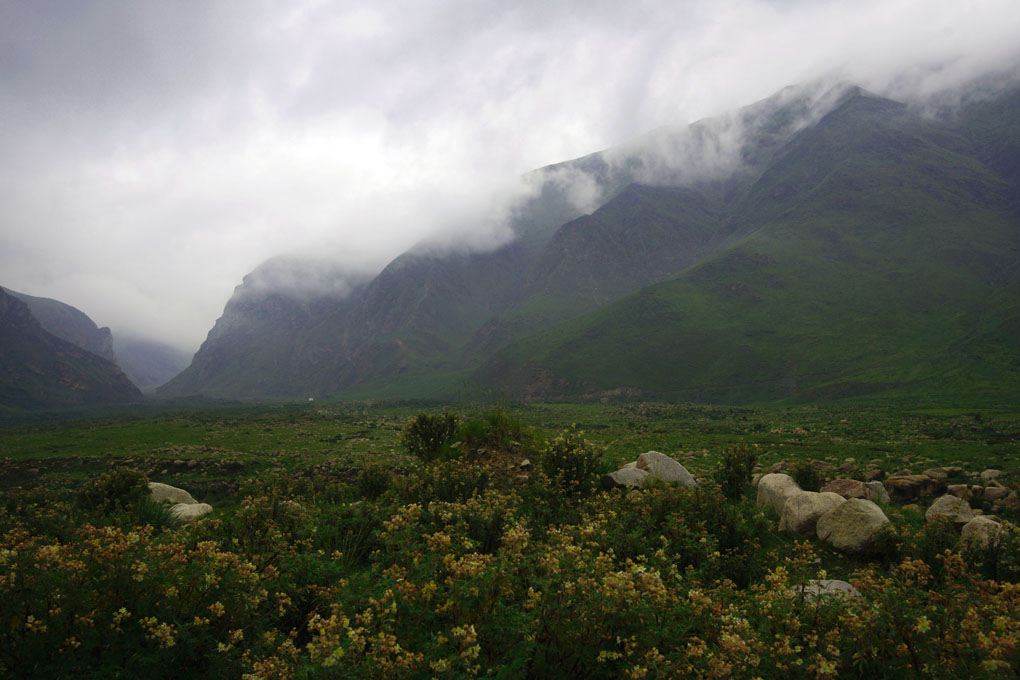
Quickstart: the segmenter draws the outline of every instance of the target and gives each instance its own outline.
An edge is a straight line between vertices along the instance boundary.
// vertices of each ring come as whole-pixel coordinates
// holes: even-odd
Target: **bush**
[[[727,498],[735,499],[744,495],[750,486],[752,471],[757,461],[757,454],[747,447],[739,447],[734,449],[724,452],[720,467],[716,470],[715,478]]]
[[[450,445],[454,440],[457,432],[459,417],[454,413],[447,410],[437,416],[424,412],[420,412],[408,421],[401,435],[401,442],[409,454],[413,455],[426,462],[431,462],[438,459],[452,456]]]
[[[545,446],[540,453],[541,466],[543,471],[558,488],[568,495],[588,493],[594,485],[604,452],[603,448],[584,438],[583,433],[574,426],[556,437]]]
[[[356,485],[359,496],[366,499],[375,500],[388,490],[392,484],[392,472],[389,466],[376,461],[365,463],[357,478]]]
[[[141,471],[130,468],[119,468],[103,474],[84,485],[77,495],[76,504],[79,508],[107,512],[134,509],[149,497],[148,479]]]
[[[461,426],[456,437],[469,449],[474,450],[481,448],[508,450],[516,448],[531,440],[530,434],[522,424],[519,418],[503,407],[498,406],[474,418],[470,419]]]

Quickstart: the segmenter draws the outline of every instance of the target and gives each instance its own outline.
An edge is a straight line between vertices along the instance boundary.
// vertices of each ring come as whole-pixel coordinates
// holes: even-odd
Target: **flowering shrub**
[[[420,412],[408,421],[401,435],[401,442],[409,454],[413,455],[427,462],[451,455],[450,446],[454,441],[459,421],[457,414],[445,410],[442,414],[436,415]]]
[[[583,433],[575,426],[552,439],[540,452],[541,468],[557,488],[568,495],[588,493],[593,487],[603,457],[603,449],[589,440],[584,439]]]
[[[218,507],[218,517],[160,531],[115,508],[84,508],[74,495],[36,490],[4,494],[0,509],[0,676],[26,678],[79,677],[404,678],[830,678],[834,677],[999,678],[1020,676],[1020,593],[1016,529],[1003,528],[996,542],[961,552],[953,527],[897,511],[882,538],[882,561],[871,563],[835,555],[818,543],[784,536],[750,499],[710,480],[693,489],[662,485],[625,492],[592,489],[602,450],[572,429],[547,444],[531,477],[499,477],[479,462],[439,461],[391,476],[380,469],[343,477],[280,473],[247,482],[234,506]],[[861,597],[809,597],[800,585],[829,577],[848,579]],[[732,467],[743,480],[746,466],[736,459]]]

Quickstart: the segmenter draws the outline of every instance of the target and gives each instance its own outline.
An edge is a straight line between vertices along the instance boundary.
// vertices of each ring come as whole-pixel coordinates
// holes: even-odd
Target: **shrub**
[[[545,446],[540,453],[541,466],[543,471],[557,487],[568,495],[588,493],[594,485],[603,456],[603,448],[588,440],[584,439],[582,431],[573,426],[556,437]]]
[[[757,461],[757,453],[746,447],[740,447],[724,452],[720,467],[716,470],[715,477],[723,492],[729,499],[735,499],[745,494],[750,486],[752,471]]]
[[[95,510],[108,512],[133,509],[149,497],[148,480],[143,472],[130,468],[119,468],[103,474],[97,478],[86,483],[77,495],[76,506],[86,510]]]
[[[409,454],[416,456],[426,462],[431,462],[442,457],[450,457],[451,453],[450,445],[456,436],[459,418],[454,412],[445,411],[438,415],[420,412],[408,421],[401,435],[401,442]]]
[[[365,464],[358,475],[356,482],[357,491],[362,498],[373,500],[378,498],[389,489],[392,483],[392,472],[389,466],[379,462],[374,461]]]
[[[531,436],[518,417],[500,405],[486,412],[465,422],[460,428],[456,436],[468,448],[474,450],[481,448],[508,450],[519,447],[524,443],[530,441]]]
[[[394,485],[396,498],[402,503],[416,503],[425,506],[434,501],[451,502],[461,502],[483,491],[488,487],[490,479],[488,472],[480,467],[455,461],[445,461],[427,465],[416,473],[395,481]]]

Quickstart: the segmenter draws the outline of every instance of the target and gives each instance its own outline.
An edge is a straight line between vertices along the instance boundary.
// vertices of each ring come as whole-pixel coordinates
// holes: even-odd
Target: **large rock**
[[[850,553],[865,553],[870,551],[876,535],[889,521],[881,508],[871,501],[862,499],[848,499],[818,519],[816,530],[818,538],[841,552]]]
[[[867,500],[871,500],[870,492],[865,483],[857,480],[846,478],[840,478],[832,481],[827,484],[820,489],[821,492],[828,492],[835,493],[846,499],[853,498],[859,498]]]
[[[645,471],[652,477],[668,483],[677,483],[687,488],[692,488],[697,486],[695,479],[684,466],[667,455],[654,451],[650,451],[640,455],[636,462],[636,468]]]
[[[757,490],[756,504],[760,507],[770,508],[781,517],[783,508],[788,498],[802,490],[795,480],[787,474],[779,473],[770,473],[760,478]]]
[[[629,468],[625,467],[614,472],[602,476],[601,480],[602,486],[608,489],[624,487],[625,488],[639,488],[643,485],[645,480],[650,475],[647,471],[635,468]]]
[[[788,589],[788,593],[801,596],[809,603],[825,597],[860,598],[861,594],[856,588],[846,581],[830,579],[811,579],[801,586]]]
[[[983,500],[988,501],[995,501],[1004,498],[1009,495],[1010,489],[1000,486],[997,487],[993,486],[989,486],[983,489],[982,496]]]
[[[939,489],[939,482],[926,475],[904,475],[889,477],[885,483],[885,487],[893,502],[907,502],[932,495]]]
[[[936,500],[928,509],[925,513],[926,521],[930,521],[940,518],[944,518],[948,519],[956,524],[963,525],[973,519],[974,515],[968,503],[961,498],[951,495],[944,495]]]
[[[987,517],[981,516],[976,516],[964,525],[961,530],[960,545],[967,549],[984,549],[990,546],[996,540],[1001,529],[1001,524]]]
[[[170,512],[172,517],[179,522],[186,523],[211,512],[213,508],[211,505],[204,503],[179,503],[172,506]]]
[[[816,524],[820,517],[846,501],[842,496],[831,492],[817,492],[801,491],[789,496],[783,507],[779,524],[779,530],[793,533],[807,537],[816,536]]]
[[[173,504],[195,504],[198,502],[186,491],[166,484],[155,482],[149,482],[150,499],[155,502],[163,502]]]

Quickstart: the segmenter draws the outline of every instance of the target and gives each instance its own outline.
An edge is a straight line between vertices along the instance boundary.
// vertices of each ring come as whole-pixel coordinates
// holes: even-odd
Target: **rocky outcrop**
[[[871,501],[860,499],[848,499],[818,519],[816,530],[819,539],[843,553],[860,554],[869,552],[879,531],[890,522],[880,507]]]
[[[816,526],[819,518],[839,505],[845,502],[844,498],[836,493],[828,492],[820,492],[800,491],[788,497],[783,507],[779,524],[779,530],[807,537],[812,537],[816,535]]]
[[[760,507],[770,508],[780,517],[787,499],[802,490],[795,480],[787,474],[779,473],[770,473],[762,477],[759,481],[757,488],[756,504]]]

